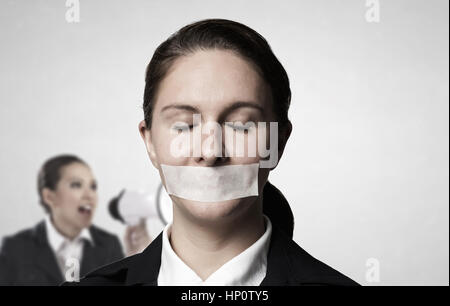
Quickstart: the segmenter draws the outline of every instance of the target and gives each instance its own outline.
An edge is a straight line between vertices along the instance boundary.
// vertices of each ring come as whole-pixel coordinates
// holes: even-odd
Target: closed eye
[[[177,123],[179,124],[174,124],[172,127],[173,130],[178,131],[182,131],[182,132],[191,130],[195,126],[192,124],[190,125],[186,123]]]
[[[81,188],[81,183],[79,182],[72,182],[70,185],[71,188]]]
[[[254,125],[252,124],[245,124],[239,123],[227,122],[225,125],[229,127],[238,132],[248,132],[254,128]]]
[[[184,130],[189,130],[193,128],[193,125],[185,125],[181,126],[177,126],[173,127],[173,129],[177,130],[186,131]]]

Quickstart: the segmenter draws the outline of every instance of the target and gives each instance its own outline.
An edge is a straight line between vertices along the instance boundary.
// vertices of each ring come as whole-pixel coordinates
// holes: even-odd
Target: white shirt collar
[[[245,250],[224,264],[204,281],[188,266],[183,262],[173,250],[169,241],[169,237],[172,223],[166,225],[163,231],[163,237],[161,259],[161,264],[158,277],[158,286],[171,285],[193,285],[244,286],[259,286],[265,277],[267,269],[267,255],[270,243],[270,239],[272,231],[272,227],[270,219],[264,215],[266,229],[264,233],[258,240]]]
[[[92,237],[88,229],[84,228],[76,238],[72,240],[70,240],[59,233],[53,224],[51,220],[50,215],[47,214],[45,218],[46,228],[47,240],[51,247],[54,252],[58,252],[62,245],[65,241],[71,242],[80,241],[84,239],[88,241],[92,244],[94,244]]]

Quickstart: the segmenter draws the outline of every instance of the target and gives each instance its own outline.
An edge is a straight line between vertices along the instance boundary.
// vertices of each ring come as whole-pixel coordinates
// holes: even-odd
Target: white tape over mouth
[[[258,176],[259,162],[254,164],[232,165],[212,167],[174,166],[161,164],[162,171],[165,181],[165,186],[167,193],[181,198],[195,201],[206,202],[217,202],[253,196],[258,196]]]

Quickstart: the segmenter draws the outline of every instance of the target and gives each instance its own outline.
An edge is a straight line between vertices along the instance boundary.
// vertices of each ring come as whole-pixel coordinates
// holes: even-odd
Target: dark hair
[[[268,181],[267,181],[264,187],[263,192],[263,213],[271,219],[272,224],[291,238],[293,238],[294,224],[294,218],[293,213],[288,202],[280,191],[273,185]]]
[[[49,207],[44,201],[42,197],[42,191],[44,188],[48,188],[54,191],[61,177],[61,169],[66,166],[73,163],[79,163],[83,164],[87,166],[87,163],[78,157],[74,155],[59,155],[51,158],[46,161],[41,167],[38,174],[37,185],[39,197],[39,201],[47,213],[51,212]]]
[[[264,37],[246,25],[233,21],[222,19],[206,19],[185,26],[173,34],[157,48],[146,70],[145,87],[143,109],[147,129],[151,129],[153,109],[159,86],[173,62],[179,57],[193,53],[198,50],[218,49],[232,51],[253,63],[258,69],[262,77],[269,84],[272,94],[274,111],[279,121],[279,126],[283,127],[288,121],[288,111],[290,104],[291,94],[288,76],[285,70],[272,51]]]

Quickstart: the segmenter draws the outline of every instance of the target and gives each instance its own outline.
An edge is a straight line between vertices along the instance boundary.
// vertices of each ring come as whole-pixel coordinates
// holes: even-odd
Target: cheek
[[[81,196],[81,192],[77,192],[77,190],[73,190],[69,189],[63,192],[60,196],[59,206],[63,209],[71,209],[78,206]]]
[[[189,133],[185,134],[175,134],[168,129],[160,128],[156,129],[152,135],[153,139],[154,148],[158,164],[179,165],[184,165],[189,161],[190,147],[189,142],[192,140]]]
[[[97,207],[98,201],[98,195],[97,191],[95,191],[95,195],[93,197],[95,207],[96,205]]]
[[[269,135],[261,134],[261,137],[258,136],[258,128],[256,128],[246,133],[248,134],[244,134],[237,132],[230,132],[226,129],[225,138],[225,147],[231,156],[232,164],[241,164],[258,163],[262,159],[264,159],[264,156],[260,154],[263,153],[260,148],[269,148]]]

